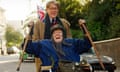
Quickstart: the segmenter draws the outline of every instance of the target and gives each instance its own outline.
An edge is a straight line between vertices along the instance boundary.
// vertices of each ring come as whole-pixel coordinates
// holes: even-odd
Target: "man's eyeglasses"
[[[54,7],[50,7],[47,9],[54,10],[58,10],[58,8]]]

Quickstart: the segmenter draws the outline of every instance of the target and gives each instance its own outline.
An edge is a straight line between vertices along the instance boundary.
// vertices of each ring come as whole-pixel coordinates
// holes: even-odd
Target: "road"
[[[18,64],[19,59],[18,61],[19,58],[19,55],[18,54],[14,54],[12,55],[0,56],[0,72],[17,72],[19,71],[16,71]],[[21,66],[20,71],[18,72],[35,72],[35,65],[33,61],[26,61],[22,63]],[[118,69],[114,72],[120,72],[120,68],[116,68]],[[108,72],[106,71],[94,71],[97,72]]]
[[[13,54],[9,55],[3,55],[5,56],[1,55],[0,58],[0,65],[2,63],[13,62],[18,61],[19,57],[19,55],[17,54]]]
[[[18,65],[18,63],[19,59],[18,61],[19,56],[15,54],[14,55],[0,56],[0,72],[17,72],[16,69]],[[22,63],[21,66],[20,71],[18,72],[35,72],[35,65],[33,61],[26,61]]]

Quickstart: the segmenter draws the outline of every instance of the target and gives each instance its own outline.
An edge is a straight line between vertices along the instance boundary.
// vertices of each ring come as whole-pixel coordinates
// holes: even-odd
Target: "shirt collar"
[[[56,21],[56,18],[48,18],[50,19],[50,23],[52,23],[52,19],[55,19]]]

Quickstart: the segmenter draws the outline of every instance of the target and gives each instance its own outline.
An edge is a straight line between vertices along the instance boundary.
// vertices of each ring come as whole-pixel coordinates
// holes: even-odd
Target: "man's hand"
[[[83,19],[79,19],[79,23],[80,27],[82,24],[86,24],[86,21]]]

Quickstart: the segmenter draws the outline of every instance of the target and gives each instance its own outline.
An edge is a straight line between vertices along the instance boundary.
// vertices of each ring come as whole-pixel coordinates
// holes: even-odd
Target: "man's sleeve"
[[[70,29],[70,24],[66,19],[62,18],[61,19],[61,20],[66,30],[66,34],[67,38],[72,38],[72,35]]]
[[[44,38],[44,29],[45,25],[44,27],[45,24],[39,20],[36,20],[38,21],[34,24],[33,33],[32,40],[35,41],[37,41]]]

